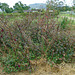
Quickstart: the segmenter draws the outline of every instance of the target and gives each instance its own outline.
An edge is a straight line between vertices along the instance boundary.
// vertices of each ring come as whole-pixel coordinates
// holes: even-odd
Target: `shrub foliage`
[[[58,25],[57,22],[53,17],[52,19],[52,15],[51,15],[46,12],[46,14],[45,12],[43,16],[40,12],[38,16],[36,16],[36,12],[33,16],[33,14],[25,15],[22,19],[18,20],[15,20],[13,24],[9,25],[9,19],[8,21],[7,17],[1,16],[0,19],[0,50],[1,58],[0,56],[1,61],[0,59],[2,66],[3,66],[5,71],[9,73],[12,72],[24,70],[32,70],[31,60],[37,60],[39,57],[39,59],[43,56],[48,61],[53,64],[53,63],[57,63],[56,64],[63,62],[62,61],[68,62],[70,58],[73,54],[74,48],[73,44],[73,40],[69,38],[71,37],[67,35],[66,32],[62,31],[62,28],[59,23]],[[63,23],[65,21],[61,22]],[[12,15],[11,16],[12,18]],[[53,16],[54,18],[54,15]],[[64,24],[61,24],[62,25]]]

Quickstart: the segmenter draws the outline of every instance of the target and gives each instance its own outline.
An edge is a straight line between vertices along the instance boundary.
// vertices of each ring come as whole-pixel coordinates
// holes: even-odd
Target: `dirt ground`
[[[32,63],[33,68],[35,68],[35,70],[31,73],[30,73],[27,71],[18,72],[14,73],[8,74],[4,72],[2,72],[2,67],[0,67],[0,75],[75,75],[75,63],[68,63],[62,62],[60,65],[52,67],[52,69],[48,63],[46,63],[44,59],[40,59],[41,60],[37,61],[37,67],[35,67],[35,65],[34,60]],[[44,63],[43,61],[44,60]]]

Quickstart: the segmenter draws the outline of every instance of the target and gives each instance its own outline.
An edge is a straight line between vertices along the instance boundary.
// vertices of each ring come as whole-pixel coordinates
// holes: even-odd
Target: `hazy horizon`
[[[15,4],[16,3],[19,1],[23,2],[22,3],[27,5],[37,3],[46,3],[47,0],[30,0],[32,1],[28,0],[0,0],[1,3],[6,3],[10,6],[8,7],[13,7]],[[65,0],[65,1],[66,4],[70,6],[74,5],[73,4],[73,0]],[[60,1],[64,1],[64,0],[60,0]]]

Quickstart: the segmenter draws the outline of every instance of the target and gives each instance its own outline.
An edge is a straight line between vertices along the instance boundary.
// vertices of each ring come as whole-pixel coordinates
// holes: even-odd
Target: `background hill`
[[[36,4],[31,4],[29,5],[31,10],[33,8],[36,9],[46,9],[46,4],[44,3],[34,3]]]

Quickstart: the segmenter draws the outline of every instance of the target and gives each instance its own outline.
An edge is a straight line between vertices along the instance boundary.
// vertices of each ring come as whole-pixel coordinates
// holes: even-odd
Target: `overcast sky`
[[[46,3],[47,0],[0,0],[1,3],[5,3],[3,2],[7,3],[10,7],[14,7],[12,6],[15,5],[16,2],[20,1],[24,4],[28,4],[27,5],[35,3]],[[71,6],[73,1],[74,0],[65,0],[66,2],[69,6]],[[60,1],[64,1],[64,0],[60,0]]]

